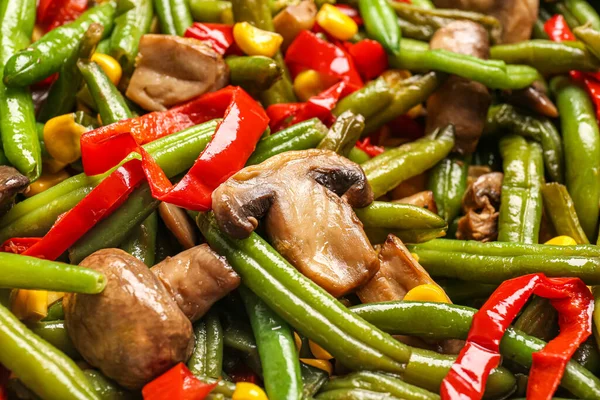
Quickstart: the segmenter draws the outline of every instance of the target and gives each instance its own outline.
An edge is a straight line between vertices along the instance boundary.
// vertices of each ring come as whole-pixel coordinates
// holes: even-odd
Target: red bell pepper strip
[[[37,10],[37,23],[43,27],[46,32],[51,30],[64,24],[76,20],[87,8],[88,0],[40,0]]]
[[[371,80],[383,73],[388,67],[388,58],[385,51],[379,42],[369,39],[364,39],[354,44],[349,42],[344,42],[344,46],[353,59],[354,63],[362,78],[366,80]]]
[[[363,19],[362,19],[358,10],[348,5],[344,4],[335,4],[336,9],[337,8],[344,14],[351,18],[358,26],[362,26],[364,23]]]
[[[39,242],[42,238],[34,237],[23,237],[21,238],[14,238],[6,240],[0,247],[0,252],[5,252],[17,254],[21,254],[23,253],[35,244]]]
[[[363,83],[351,57],[340,47],[321,39],[311,32],[307,31],[302,31],[295,39],[289,47],[286,54],[285,59],[287,64],[294,65],[294,70],[299,66],[308,69],[312,69],[323,74],[339,78],[358,88],[362,87]]]
[[[500,363],[499,345],[505,331],[532,294],[550,299],[552,306],[558,311],[560,332],[558,336],[552,340],[540,351],[533,354],[533,362],[528,380],[527,399],[540,400],[551,399],[562,377],[566,364],[576,350],[592,333],[592,314],[594,305],[592,293],[579,278],[548,278],[542,274],[530,274],[503,282],[474,316],[467,340],[451,370],[442,382],[441,391],[441,400],[458,399],[482,399],[483,393],[488,375]]]
[[[368,137],[358,141],[356,143],[356,147],[368,154],[370,157],[374,157],[383,153],[385,150],[382,146],[378,146],[373,144],[371,144],[371,139],[372,138]]]
[[[559,42],[564,41],[575,41],[576,39],[573,33],[572,33],[563,16],[559,14],[556,14],[545,22],[544,29],[548,35],[551,40]]]
[[[142,390],[143,400],[203,400],[213,390],[217,383],[209,384],[203,382],[196,378],[183,363],[179,363],[174,367],[144,386]]]
[[[190,27],[188,28],[184,34],[185,37],[192,38],[207,42],[212,46],[215,51],[222,55],[229,53],[241,54],[239,48],[236,46],[233,35],[233,26],[224,24],[212,23],[195,23]]]

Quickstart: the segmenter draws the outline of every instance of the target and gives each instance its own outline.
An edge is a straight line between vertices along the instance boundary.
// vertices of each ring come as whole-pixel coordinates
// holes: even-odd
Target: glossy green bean
[[[0,305],[0,346],[2,350],[0,354],[0,362],[7,368],[19,377],[26,386],[42,398],[50,400],[79,399],[99,399],[85,376],[76,364],[62,353],[25,327],[9,310]]]
[[[186,30],[191,26],[193,22],[187,0],[154,0],[154,8],[163,34],[183,36]]]
[[[592,28],[586,25],[575,28],[573,32],[578,40],[582,41],[586,46],[596,57],[596,58],[600,58],[600,31]]]
[[[431,26],[423,25],[418,25],[398,17],[398,24],[400,27],[403,37],[421,41],[428,41],[434,36],[435,30]]]
[[[358,164],[361,164],[371,159],[371,158],[367,153],[355,146],[351,150],[347,157],[349,159],[354,162]]]
[[[194,375],[205,376],[217,379],[222,375],[223,341],[223,330],[218,316],[212,309],[202,320],[198,321],[194,324],[195,346],[193,353],[187,363],[187,366]]]
[[[526,334],[543,340],[548,341],[557,335],[557,318],[558,314],[547,299],[536,296],[533,296],[520,315],[514,322],[514,328]]]
[[[600,134],[593,106],[585,90],[572,81],[565,77],[556,77],[551,82],[551,88],[556,98],[556,102],[560,115],[564,146],[566,169],[566,186],[571,196],[582,227],[588,239],[592,241],[596,239],[598,223],[600,198]]]
[[[223,17],[224,13],[231,13],[231,2],[224,0],[190,0],[190,10],[194,20],[199,22],[203,22],[224,23]]]
[[[362,88],[345,97],[338,102],[332,112],[336,117],[347,111],[351,111],[356,114],[361,114],[366,120],[391,104],[394,98],[394,92],[383,78],[379,78],[368,83]]]
[[[502,183],[501,202],[498,223],[498,242],[538,243],[538,239],[542,212],[541,188],[543,177],[542,151],[540,145],[534,142],[529,142],[521,136],[511,135],[502,138],[500,142],[500,150],[503,160],[504,179]]]
[[[350,111],[346,111],[337,117],[334,123],[327,134],[317,146],[318,149],[330,150],[346,157],[355,146],[356,142],[360,137],[365,125],[363,116],[359,114],[355,114]]]
[[[262,368],[261,361],[255,339],[253,335],[251,327],[245,322],[236,321],[233,323],[228,323],[224,329],[223,334],[223,338],[224,346],[238,351],[243,354],[245,363],[260,377],[262,377]]]
[[[329,378],[328,373],[318,368],[309,365],[302,362],[300,362],[300,366],[303,385],[302,394],[302,399],[310,399],[320,390],[322,386],[328,382]]]
[[[260,56],[228,56],[225,60],[229,68],[230,84],[240,86],[246,90],[254,93],[267,90],[283,76],[283,71],[276,61],[270,57]]]
[[[131,74],[135,65],[135,59],[138,53],[139,43],[142,36],[150,31],[153,17],[153,5],[152,0],[135,0],[133,3],[134,7],[115,18],[114,28],[111,34],[108,53],[118,61],[127,75]]]
[[[448,155],[454,145],[454,126],[449,126],[428,136],[387,151],[361,165],[373,190],[375,198],[380,197],[395,187],[403,181],[426,171],[431,168]]]
[[[45,78],[53,73],[58,72],[64,63],[76,49],[82,37],[92,23],[100,23],[104,28],[104,35],[108,35],[111,31],[116,8],[114,1],[109,1],[90,9],[81,15],[77,20],[54,29],[27,48],[16,53],[7,61],[4,70],[4,83],[8,86],[28,86]]]
[[[63,303],[63,299],[60,299],[48,307],[47,314],[45,318],[41,320],[44,321],[52,321],[63,320],[65,319],[64,314]]]
[[[466,282],[458,280],[445,279],[436,280],[436,281],[446,293],[453,303],[458,304],[464,304],[468,301],[488,298],[494,291],[497,287],[497,285],[472,282]]]
[[[461,208],[462,198],[467,187],[467,182],[468,170],[471,160],[471,156],[458,156],[454,155],[446,158],[439,162],[433,169],[429,177],[429,188],[433,193],[434,198],[439,214],[448,224],[452,221],[460,214]]]
[[[321,400],[380,400],[383,398],[387,400],[402,400],[396,397],[387,394],[383,394],[380,392],[356,388],[346,388],[342,389],[337,389],[329,391],[319,393],[314,399]]]
[[[575,210],[573,202],[565,186],[555,183],[542,185],[541,193],[545,209],[556,231],[560,235],[565,235],[573,238],[579,244],[590,244],[582,228]]]
[[[400,27],[397,22],[397,17],[392,7],[387,0],[358,0],[359,10],[364,23],[365,29],[369,37],[379,42],[388,53],[392,54],[396,54],[400,51],[401,32]]]
[[[595,286],[592,291],[594,296],[594,309],[592,317],[594,328],[593,333],[596,340],[596,345],[600,351],[600,286]]]
[[[134,227],[132,231],[121,245],[120,248],[127,252],[141,261],[149,267],[152,267],[155,263],[156,243],[158,224],[158,216],[156,212],[152,212],[139,226]]]
[[[576,18],[580,25],[586,25],[596,30],[600,31],[600,17],[594,8],[585,0],[564,0],[564,4],[567,10],[569,10],[574,17]]]
[[[81,359],[81,357],[75,348],[67,332],[65,325],[64,320],[56,320],[58,321],[37,322],[30,327],[33,333],[34,333],[65,354],[75,360]]]
[[[96,394],[100,400],[127,400],[131,399],[132,395],[131,393],[124,390],[115,383],[107,378],[101,373],[95,370],[88,369],[83,371],[83,372]]]

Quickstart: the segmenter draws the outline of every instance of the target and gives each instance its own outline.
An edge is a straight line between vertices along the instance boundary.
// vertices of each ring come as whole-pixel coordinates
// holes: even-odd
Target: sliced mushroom
[[[161,218],[167,227],[183,247],[185,249],[190,249],[196,244],[198,240],[195,227],[190,219],[184,210],[172,204],[161,202],[158,208]]]
[[[428,98],[427,103],[428,114],[426,124],[426,132],[431,132],[451,124],[455,126],[456,139],[454,150],[462,154],[469,154],[474,152],[484,128],[491,97],[487,89],[483,84],[465,79],[457,76],[450,76],[437,91]],[[430,43],[431,49],[441,49],[486,59],[489,55],[489,41],[487,32],[483,26],[474,22],[462,20],[453,22],[438,30],[434,35]]]
[[[336,297],[340,297],[367,282],[378,269],[378,258],[363,230],[362,224],[354,213],[352,207],[365,207],[373,201],[373,194],[363,171],[358,165],[331,151],[323,150],[305,150],[288,152],[272,157],[258,165],[247,167],[235,174],[212,193],[213,210],[221,230],[236,238],[246,238],[256,228],[261,217],[265,217],[266,232],[275,249],[302,273]]]
[[[107,278],[107,286],[102,293],[93,295],[85,294],[67,294],[64,299],[65,321],[68,332],[76,348],[89,364],[98,368],[108,377],[113,379],[125,388],[138,389],[179,362],[185,362],[193,351],[194,339],[191,323],[157,277],[141,261],[119,249],[102,249],[85,258],[80,265],[102,272]]]
[[[164,285],[185,315],[194,322],[204,315],[214,303],[239,286],[240,278],[223,257],[214,252],[206,243],[180,253],[173,257],[168,257],[150,269]]]
[[[516,90],[507,90],[502,92],[504,99],[511,104],[522,107],[550,118],[557,118],[559,114],[557,108],[547,95],[547,94],[542,85],[537,84],[535,81],[532,85],[524,89]]]
[[[428,284],[438,285],[423,268],[407,249],[399,238],[391,234],[389,234],[379,253],[380,269],[370,281],[356,292],[362,303],[367,303],[389,301],[402,300],[408,291],[419,285]]]
[[[273,20],[275,31],[283,36],[282,48],[286,49],[300,32],[304,30],[311,30],[316,20],[317,8],[312,0],[305,0],[296,5],[292,5],[288,6],[274,17]]]
[[[495,172],[482,175],[469,185],[462,200],[462,207],[465,214],[459,221],[456,235],[457,239],[468,240],[475,240],[485,242],[495,240],[498,234],[497,229],[498,212],[500,201],[503,174],[498,172]]]
[[[0,215],[2,215],[12,207],[16,195],[25,191],[30,183],[28,178],[20,173],[15,168],[8,166],[0,166]]]
[[[202,42],[195,39],[167,35],[147,34],[142,36],[140,42],[136,68],[126,92],[127,97],[145,109],[151,111],[161,111],[171,106],[184,102],[202,94],[220,89],[227,84],[228,76],[228,68],[222,57],[210,47]]]
[[[433,0],[436,6],[442,8],[451,8],[478,12],[493,16],[499,19],[503,27],[502,43],[514,43],[529,39],[531,35],[533,27],[537,19],[539,4],[539,0]]]
[[[398,200],[395,200],[392,202],[397,203],[408,204],[413,205],[427,209],[433,213],[437,214],[437,208],[432,191],[427,190],[415,194]]]

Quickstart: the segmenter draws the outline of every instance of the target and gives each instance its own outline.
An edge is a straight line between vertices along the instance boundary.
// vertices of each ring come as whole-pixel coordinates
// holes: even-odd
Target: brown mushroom
[[[496,17],[501,23],[503,28],[502,43],[514,43],[529,39],[531,35],[533,27],[537,19],[539,4],[539,0],[433,0],[436,6],[442,8],[451,8],[478,12]]]
[[[502,92],[503,98],[511,104],[522,107],[550,118],[557,118],[559,114],[557,108],[547,95],[547,92],[542,84],[536,81],[530,86],[524,89],[516,90],[506,90]]]
[[[450,76],[438,90],[427,99],[427,113],[426,132],[431,132],[451,124],[455,126],[456,139],[454,150],[462,154],[469,154],[474,152],[485,125],[488,109],[491,102],[491,97],[486,87],[481,83],[472,81],[456,76]],[[474,22],[464,20],[452,22],[435,33],[430,43],[431,49],[441,49],[486,59],[489,55],[489,43],[488,34],[484,27]]]
[[[196,39],[167,35],[147,34],[142,36],[140,42],[136,68],[126,92],[127,97],[145,109],[151,111],[161,111],[171,106],[184,102],[202,94],[220,89],[226,85],[228,80],[228,68],[221,55],[214,51],[211,47]]]
[[[190,249],[196,244],[198,240],[195,227],[190,219],[184,210],[172,204],[161,202],[158,208],[160,216],[164,223],[184,249]]]
[[[12,207],[16,195],[25,191],[30,183],[28,178],[20,173],[15,168],[8,166],[0,166],[0,215],[7,211]]]
[[[362,224],[351,207],[365,207],[373,201],[373,194],[363,171],[358,165],[331,151],[313,150],[287,152],[273,157],[258,165],[247,167],[235,174],[212,193],[213,210],[221,230],[236,238],[245,238],[257,227],[259,218],[264,217],[266,232],[275,249],[302,273],[336,297],[340,297],[367,282],[378,269],[378,258],[363,230]]]
[[[185,362],[193,351],[194,339],[191,323],[157,277],[141,261],[119,249],[102,249],[85,258],[80,265],[102,272],[107,278],[107,286],[102,293],[93,295],[85,294],[67,294],[64,299],[65,320],[68,333],[76,348],[88,363],[98,368],[108,377],[113,379],[125,388],[138,389],[179,362]]]
[[[470,240],[475,240],[485,242],[497,239],[497,222],[499,214],[498,210],[500,202],[502,180],[504,174],[497,172],[485,174],[480,176],[469,185],[462,200],[462,207],[465,214],[459,221],[456,235],[457,239]]]
[[[150,269],[164,285],[185,315],[194,322],[204,315],[214,303],[239,286],[240,278],[223,257],[214,252],[206,243],[180,253],[173,257],[168,257]]]
[[[275,31],[283,36],[282,48],[285,50],[302,30],[311,30],[316,20],[317,8],[312,0],[305,0],[296,5],[290,5],[276,15],[273,20]]]

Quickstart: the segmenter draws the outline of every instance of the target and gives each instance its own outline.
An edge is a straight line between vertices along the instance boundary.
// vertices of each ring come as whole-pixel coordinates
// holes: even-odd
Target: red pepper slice
[[[580,278],[548,278],[542,274],[530,274],[503,282],[474,316],[467,340],[451,370],[442,383],[441,396],[442,400],[455,399],[482,399],[483,393],[488,375],[500,363],[499,345],[505,331],[532,294],[550,299],[552,306],[558,311],[560,332],[558,336],[552,340],[540,351],[533,354],[533,362],[530,372],[527,391],[527,399],[538,400],[551,399],[562,377],[567,363],[580,344],[592,334],[593,295]]]
[[[144,386],[142,393],[144,400],[202,400],[210,393],[217,384],[208,384],[201,381],[193,375],[183,363],[179,363],[168,371]]]
[[[37,11],[37,23],[42,26],[47,32],[57,27],[61,26],[78,18],[87,8],[88,0],[40,0]]]
[[[340,47],[321,39],[311,32],[307,31],[302,31],[295,39],[289,47],[286,54],[285,60],[287,64],[294,65],[294,69],[301,67],[315,70],[323,74],[339,78],[345,80],[350,84],[358,88],[362,87],[363,83],[351,57]]]
[[[5,252],[17,254],[21,254],[37,243],[41,240],[41,238],[33,237],[23,237],[19,238],[14,238],[6,240],[0,247],[0,252]]]
[[[224,24],[212,23],[195,23],[190,27],[188,28],[184,34],[185,37],[192,38],[207,42],[212,46],[215,51],[222,55],[227,53],[232,54],[241,54],[240,49],[236,46],[233,35],[233,26]]]
[[[378,146],[371,143],[371,139],[372,138],[368,137],[358,141],[356,143],[356,147],[368,154],[370,157],[374,157],[383,153],[385,150],[382,146]]]
[[[388,67],[388,58],[385,51],[379,42],[369,39],[364,39],[354,44],[349,42],[344,42],[344,45],[351,56],[362,78],[368,81],[375,78],[385,71]]]
[[[563,16],[559,14],[556,14],[545,22],[544,29],[550,38],[551,40],[560,42],[563,41],[575,41],[576,39],[574,35],[571,31]]]

